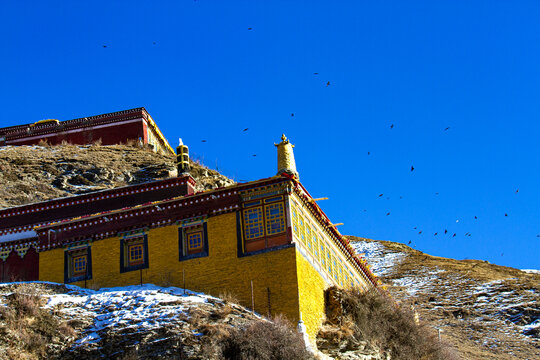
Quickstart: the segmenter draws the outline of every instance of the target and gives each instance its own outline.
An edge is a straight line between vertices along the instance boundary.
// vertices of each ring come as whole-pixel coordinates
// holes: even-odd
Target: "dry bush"
[[[200,310],[196,308],[193,308],[188,310],[188,314],[189,316],[187,320],[187,322],[193,326],[193,327],[197,328],[206,322],[207,318],[207,314]]]
[[[332,293],[339,298],[342,313],[338,321],[344,332],[348,329],[352,330],[355,338],[367,340],[390,353],[391,358],[395,360],[447,360],[458,359],[446,343],[438,341],[437,337],[433,330],[422,324],[417,324],[411,311],[399,307],[386,296],[374,291],[362,292],[358,289],[340,290],[333,289]]]
[[[40,140],[37,145],[43,147],[50,147],[50,145],[46,139],[40,139]]]
[[[3,335],[0,339],[0,344],[7,346],[7,351],[11,358],[42,358],[46,355],[49,344],[54,342],[74,335],[74,330],[66,323],[61,323],[48,311],[42,308],[42,299],[40,295],[40,288],[34,284],[20,284],[14,290],[12,294],[6,297],[7,303],[5,307],[0,307],[0,331]]]
[[[237,360],[259,359],[262,360],[291,360],[312,359],[312,357],[305,347],[303,339],[299,333],[286,321],[282,318],[276,318],[273,322],[261,320],[252,322],[247,326],[241,329],[233,328],[228,336],[216,343],[216,347],[219,357],[224,359]]]
[[[226,318],[229,314],[231,314],[233,309],[232,308],[229,304],[226,304],[222,306],[212,311],[212,312],[209,317],[210,319],[214,321],[218,320],[222,320]]]
[[[99,148],[102,144],[102,138],[100,138],[98,139],[92,143],[92,147],[95,148]]]
[[[230,303],[234,304],[238,304],[239,302],[239,300],[237,296],[232,292],[228,290],[225,290],[225,291],[219,294],[218,297],[223,300],[225,304],[230,304]]]

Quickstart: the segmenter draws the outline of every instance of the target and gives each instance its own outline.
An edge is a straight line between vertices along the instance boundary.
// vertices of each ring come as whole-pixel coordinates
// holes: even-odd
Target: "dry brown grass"
[[[336,338],[352,338],[366,340],[375,346],[388,352],[393,360],[448,360],[457,359],[457,355],[444,343],[439,341],[436,334],[424,324],[417,324],[413,314],[407,309],[399,307],[385,295],[383,295],[376,291],[363,292],[357,289],[345,290],[330,288],[328,294],[333,297],[332,303],[340,303],[340,312],[335,310],[330,314],[329,319],[339,330],[334,330]],[[320,334],[326,338],[330,334]]]
[[[40,147],[28,146],[4,147],[0,152],[0,208],[21,205],[84,193],[167,178],[175,173],[175,156],[157,154],[147,147],[141,147],[135,143],[130,146],[124,145],[102,146],[98,140],[92,145],[80,146],[69,144],[51,146],[43,142]],[[192,162],[192,175],[197,182],[196,191],[200,191],[233,184],[230,179],[202,165]]]
[[[65,339],[74,336],[75,332],[66,322],[61,323],[48,311],[42,308],[42,299],[40,295],[39,287],[34,284],[20,284],[14,288],[13,293],[6,297],[7,302],[6,307],[0,307],[0,345],[4,347],[9,358],[18,359],[36,359],[45,357],[50,344],[56,341]]]
[[[250,359],[271,360],[297,360],[312,359],[311,354],[306,349],[302,338],[298,332],[284,318],[278,317],[271,322],[263,320],[255,321],[243,328],[232,328],[229,334],[222,337],[222,339],[216,342],[215,350],[217,350],[218,358],[234,360],[246,360]]]
[[[236,294],[228,290],[226,290],[224,291],[218,295],[219,298],[223,300],[225,304],[238,304],[239,302],[239,300]]]

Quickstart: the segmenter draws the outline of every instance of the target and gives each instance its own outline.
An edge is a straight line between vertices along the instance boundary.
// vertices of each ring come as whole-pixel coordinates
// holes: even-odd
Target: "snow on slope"
[[[400,263],[405,256],[406,255],[402,253],[390,252],[381,244],[377,242],[357,241],[359,242],[351,242],[351,244],[357,253],[363,256],[367,261],[371,268],[371,269],[376,276],[381,276],[388,275],[396,265]]]
[[[372,241],[352,237],[351,244],[359,254],[363,256],[376,274],[389,286],[389,291],[397,301],[414,304],[422,319],[443,332],[445,339],[452,342],[466,359],[525,359],[540,358],[540,284],[537,270],[521,270],[503,267],[476,260],[467,260],[463,261],[430,256],[398,243]]]
[[[133,331],[144,331],[167,326],[170,321],[182,315],[187,315],[184,311],[188,303],[207,303],[209,298],[216,299],[207,295],[186,291],[185,296],[183,289],[171,287],[165,288],[149,284],[145,284],[141,286],[132,286],[109,288],[104,288],[96,291],[67,285],[71,291],[65,294],[47,295],[48,299],[47,308],[58,308],[66,315],[73,318],[82,318],[89,317],[94,319],[93,323],[77,341],[75,346],[87,343],[97,342],[101,340],[99,333],[104,330],[118,328],[129,329]]]

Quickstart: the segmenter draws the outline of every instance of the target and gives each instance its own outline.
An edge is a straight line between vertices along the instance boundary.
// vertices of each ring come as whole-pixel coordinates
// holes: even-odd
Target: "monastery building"
[[[283,134],[281,143],[276,144],[278,155],[278,172],[273,177],[206,191],[194,193],[195,180],[190,176],[188,148],[182,144],[177,147],[178,177],[0,210],[0,281],[29,280],[42,280],[95,288],[149,283],[177,286],[218,296],[225,293],[233,293],[243,305],[265,315],[283,314],[293,322],[303,320],[312,339],[318,331],[324,315],[324,290],[330,286],[372,288],[379,284],[377,279],[336,228],[300,182],[294,161],[293,146]],[[144,127],[150,118],[142,108],[108,115],[125,119],[132,116]],[[166,152],[168,144],[161,142],[162,151]]]

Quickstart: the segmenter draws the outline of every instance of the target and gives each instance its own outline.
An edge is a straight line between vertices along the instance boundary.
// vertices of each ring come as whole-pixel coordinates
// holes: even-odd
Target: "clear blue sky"
[[[284,131],[296,146],[296,160],[301,180],[314,197],[330,197],[320,204],[334,222],[344,222],[341,233],[402,242],[430,254],[461,259],[472,258],[520,268],[540,268],[540,1],[241,1],[180,0],[174,1],[3,1],[1,7],[1,127],[48,118],[64,120],[145,106],[174,147],[181,136],[190,147],[192,156],[238,180],[254,180],[276,174],[276,151],[274,145]]]

